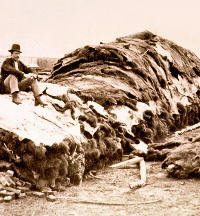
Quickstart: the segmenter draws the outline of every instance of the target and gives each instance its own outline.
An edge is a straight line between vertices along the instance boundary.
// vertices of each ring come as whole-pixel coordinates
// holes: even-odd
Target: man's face
[[[20,52],[16,51],[13,51],[11,55],[11,58],[16,61],[18,60],[20,56]]]

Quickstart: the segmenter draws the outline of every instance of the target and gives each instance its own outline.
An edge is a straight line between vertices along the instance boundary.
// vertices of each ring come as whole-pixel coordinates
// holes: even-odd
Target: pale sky
[[[9,55],[8,51],[13,43],[20,43],[23,56],[36,56],[63,57],[65,53],[72,51],[77,48],[82,47],[88,44],[98,45],[100,41],[105,42],[115,41],[116,37],[120,37],[136,33],[142,31],[147,30],[171,40],[184,47],[191,50],[200,56],[200,0],[105,0],[0,0],[0,26],[1,30],[0,37],[0,55]]]

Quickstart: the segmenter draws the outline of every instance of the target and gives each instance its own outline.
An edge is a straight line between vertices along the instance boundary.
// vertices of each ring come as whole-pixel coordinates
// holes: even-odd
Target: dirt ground
[[[0,203],[0,215],[5,216],[19,216],[23,215],[30,216],[53,216],[57,215],[60,216],[64,215],[69,216],[130,216],[143,216],[150,215],[175,216],[182,215],[195,216],[200,215],[200,181],[196,179],[179,180],[168,178],[167,179],[165,171],[161,169],[161,162],[147,162],[147,172],[148,178],[147,185],[141,188],[132,191],[129,187],[129,182],[136,181],[139,179],[139,170],[136,168],[123,169],[107,168],[100,171],[97,176],[100,179],[89,179],[83,182],[81,186],[75,187],[77,186],[70,187],[64,192],[60,192],[55,195],[60,198],[55,202],[49,202],[44,198],[28,197],[24,199],[14,200],[9,203]],[[86,202],[92,202],[96,202],[96,204]]]
[[[152,216],[196,216],[200,215],[200,179],[184,179],[180,180],[168,178],[166,174],[166,171],[161,168],[161,162],[146,162],[147,172],[147,185],[141,188],[133,190],[129,188],[129,183],[133,181],[138,181],[140,177],[138,168],[125,169],[107,168],[101,170],[97,173],[96,178],[87,179],[87,181],[84,181],[81,186],[75,186],[67,188],[65,192],[55,193],[58,198],[56,202],[50,202],[43,198],[28,197],[24,199],[13,200],[9,203],[0,203],[0,216],[19,216],[23,215],[30,216]],[[183,134],[178,139],[186,140],[200,135],[200,129],[197,129]]]

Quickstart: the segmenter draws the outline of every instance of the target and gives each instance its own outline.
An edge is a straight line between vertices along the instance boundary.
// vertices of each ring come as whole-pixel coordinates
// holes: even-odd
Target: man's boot
[[[41,95],[39,95],[35,97],[35,106],[42,105],[40,106],[44,106],[48,105],[41,100]]]
[[[14,92],[13,94],[12,92],[12,102],[13,102],[18,105],[22,103],[18,96],[18,92]]]

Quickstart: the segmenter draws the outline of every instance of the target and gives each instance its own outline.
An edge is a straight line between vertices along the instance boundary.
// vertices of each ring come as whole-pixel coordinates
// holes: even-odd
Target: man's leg
[[[19,89],[22,91],[26,90],[27,88],[31,86],[31,88],[33,92],[35,100],[35,105],[40,105],[44,106],[48,104],[46,104],[42,101],[40,97],[41,97],[41,95],[38,84],[37,80],[34,78],[26,78],[22,80],[19,84]]]
[[[17,77],[13,75],[9,75],[4,81],[4,84],[6,93],[11,93],[11,94],[15,92],[19,92],[18,81]]]
[[[25,78],[21,80],[18,85],[19,86],[19,90],[21,91],[25,91],[26,89],[30,88],[34,80],[32,79],[34,78]]]
[[[48,105],[46,104],[42,101],[40,97],[41,97],[42,94],[41,93],[39,89],[39,87],[38,83],[36,79],[34,79],[31,85],[32,90],[35,98],[35,106],[39,105],[44,106]]]
[[[7,93],[11,93],[12,95],[12,101],[17,104],[21,104],[21,102],[18,97],[19,88],[18,85],[18,81],[17,77],[13,75],[9,75],[4,81],[5,91]]]

